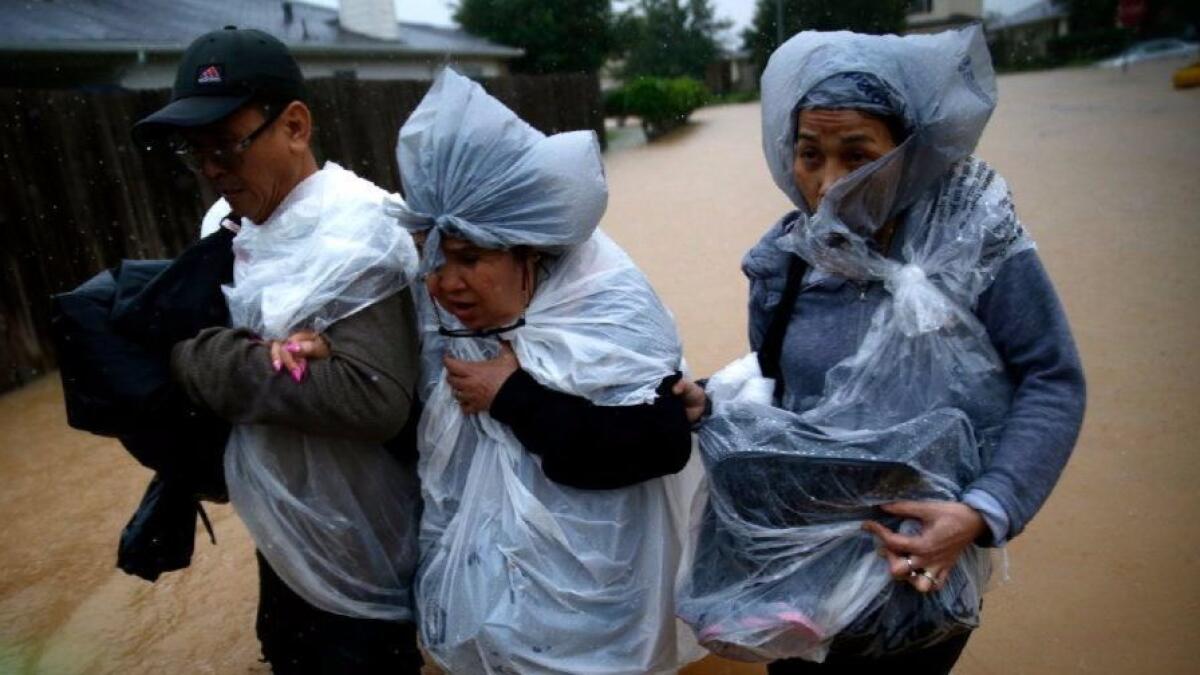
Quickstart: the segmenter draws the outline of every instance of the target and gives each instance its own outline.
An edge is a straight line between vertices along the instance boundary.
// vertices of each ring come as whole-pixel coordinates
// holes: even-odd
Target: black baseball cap
[[[304,80],[299,68],[285,45],[279,40],[263,31],[227,26],[223,29],[200,35],[184,52],[177,73],[170,101],[166,106],[136,123],[133,129],[135,136],[144,138],[183,128],[204,126],[225,118],[255,97],[272,102],[283,103],[306,99]]]

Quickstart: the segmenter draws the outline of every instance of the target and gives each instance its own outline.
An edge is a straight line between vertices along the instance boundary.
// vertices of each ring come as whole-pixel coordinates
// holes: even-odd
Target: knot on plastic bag
[[[923,269],[914,264],[908,264],[899,268],[886,279],[886,287],[892,292],[896,323],[905,336],[912,337],[932,332],[951,325],[954,320],[954,304],[942,292],[929,281]]]
[[[895,273],[893,283],[898,288],[919,284],[926,282],[927,278],[923,270],[918,266],[914,264],[908,264],[903,266]]]
[[[452,236],[461,236],[468,232],[475,233],[479,228],[475,227],[470,221],[456,215],[447,213],[434,217],[433,221],[436,227],[446,234]],[[481,237],[477,235],[476,238],[484,239],[484,242],[477,241],[474,243],[481,244],[486,244],[494,237]]]

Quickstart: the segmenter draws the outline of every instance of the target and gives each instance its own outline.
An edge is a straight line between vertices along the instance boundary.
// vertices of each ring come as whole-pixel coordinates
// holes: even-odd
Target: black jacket
[[[54,297],[51,324],[58,355],[69,424],[74,428],[117,438],[138,461],[156,472],[138,509],[122,534],[117,565],[124,571],[153,581],[163,572],[186,567],[191,561],[197,514],[204,516],[199,500],[225,501],[222,456],[230,429],[229,424],[192,404],[170,379],[169,363],[170,347],[207,327],[227,325],[229,319],[221,286],[232,281],[232,232],[222,229],[189,248],[173,261],[125,261],[111,270],[104,271],[75,290]]]

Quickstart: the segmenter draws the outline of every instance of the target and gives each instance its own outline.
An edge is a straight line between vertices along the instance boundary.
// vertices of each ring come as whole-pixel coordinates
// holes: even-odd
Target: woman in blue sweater
[[[752,659],[778,659],[768,669],[772,674],[849,672],[948,673],[977,623],[978,595],[989,571],[980,547],[998,547],[1020,533],[1048,496],[1070,455],[1082,421],[1085,397],[1083,373],[1064,312],[1039,257],[1018,220],[1002,177],[971,154],[995,104],[994,74],[979,29],[930,36],[865,36],[846,33],[801,33],[776,50],[763,74],[763,149],[774,180],[798,207],[775,224],[743,260],[750,283],[749,338],[765,376],[776,378],[773,409],[717,408],[700,439],[714,487],[691,586],[683,593],[680,612],[713,648]],[[803,454],[810,478],[828,468],[841,487],[875,491],[858,495],[855,532],[829,527],[822,511],[835,501],[827,487],[804,487],[777,464],[752,474],[789,453]],[[951,436],[959,439],[958,471],[939,472],[916,458]],[[847,593],[848,568],[897,581],[875,594],[864,580]],[[880,499],[905,476],[937,487],[894,500]],[[691,409],[703,402],[699,387],[686,387]],[[849,607],[835,620],[822,613],[830,606]],[[754,454],[750,464],[721,463]],[[844,463],[849,447],[857,464]],[[784,591],[788,577],[800,584]],[[782,454],[768,457],[774,442]]]

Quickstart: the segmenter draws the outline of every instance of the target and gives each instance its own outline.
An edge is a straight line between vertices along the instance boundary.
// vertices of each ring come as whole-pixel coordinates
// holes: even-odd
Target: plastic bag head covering
[[[417,562],[420,495],[414,468],[397,462],[379,443],[305,434],[282,425],[235,425],[225,450],[225,471],[231,502],[273,570],[303,599],[322,610],[345,616],[397,621],[413,619],[411,582]],[[234,241],[234,283],[224,288],[233,325],[270,339],[281,339],[300,329],[322,330],[406,288],[416,274],[417,256],[410,234],[397,226],[382,208],[388,193],[331,162],[294,188],[264,224],[245,223]]]
[[[438,76],[427,94],[400,130],[396,152],[407,205],[396,201],[392,210],[403,226],[414,232],[431,230],[425,242],[422,268],[425,272],[441,263],[440,240],[442,234],[462,238],[488,249],[504,249],[522,245],[552,252],[585,241],[597,226],[607,206],[607,189],[599,148],[594,131],[576,131],[547,136],[530,126],[476,83],[446,67]]]
[[[797,413],[764,402],[755,360],[735,364],[738,375],[714,376],[714,415],[699,433],[700,449],[710,478],[708,506],[701,524],[692,573],[680,595],[680,612],[710,649],[750,661],[795,657],[821,661],[836,637],[847,651],[874,656],[918,648],[977,625],[980,595],[991,570],[983,551],[969,546],[942,589],[926,596],[893,582],[872,538],[858,527],[876,505],[901,499],[957,499],[982,470],[1010,412],[1012,389],[1003,363],[971,308],[1007,258],[1032,246],[1017,220],[1004,179],[970,154],[994,104],[994,87],[986,52],[977,29],[930,36],[891,37],[803,33],[779,48],[763,76],[763,148],[776,181],[801,209],[768,245],[798,254],[818,270],[853,279],[880,280],[892,298],[879,304],[856,352],[828,370],[821,400]],[[810,106],[856,109],[901,119],[908,135],[893,152],[838,181],[811,213],[792,180],[792,152],[797,110]],[[889,218],[899,224],[891,256],[877,250],[871,236]],[[911,533],[914,523],[892,519],[889,527]]]
[[[767,164],[776,183],[801,211],[813,216],[792,176],[798,111],[804,108],[848,108],[901,119],[908,137],[886,157],[847,176],[824,197],[821,210],[858,232],[870,235],[887,220],[912,204],[957,161],[967,157],[973,150],[995,105],[996,95],[994,75],[982,31],[977,27],[931,35],[879,36],[844,33],[801,32],[774,51],[762,76],[762,142]]]

